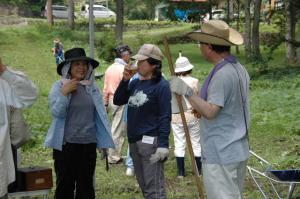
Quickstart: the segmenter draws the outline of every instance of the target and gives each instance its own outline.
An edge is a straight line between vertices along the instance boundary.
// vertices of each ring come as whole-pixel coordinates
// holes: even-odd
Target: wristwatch
[[[193,93],[193,89],[189,88],[186,93],[185,96],[187,98],[191,97],[192,96],[194,92]]]

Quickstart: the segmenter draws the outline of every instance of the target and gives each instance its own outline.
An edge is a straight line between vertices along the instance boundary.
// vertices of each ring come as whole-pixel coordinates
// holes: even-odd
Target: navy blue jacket
[[[169,148],[170,121],[171,123],[171,93],[168,81],[167,81],[162,77],[157,83],[153,80],[140,80],[138,79],[132,80],[129,85],[129,81],[121,81],[114,95],[114,101],[113,99],[115,105],[121,105],[128,104],[127,123],[128,141],[132,143],[142,139],[143,135],[158,136],[158,147]]]

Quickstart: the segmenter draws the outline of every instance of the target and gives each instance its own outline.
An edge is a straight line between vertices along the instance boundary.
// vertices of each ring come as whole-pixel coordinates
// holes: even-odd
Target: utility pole
[[[95,38],[94,27],[94,17],[93,10],[94,0],[89,0],[89,41],[90,53],[90,57],[93,58],[94,58],[94,42]]]
[[[46,6],[47,14],[46,12],[47,16],[47,20],[49,25],[52,26],[54,23],[53,19],[52,4],[52,0],[47,0]]]

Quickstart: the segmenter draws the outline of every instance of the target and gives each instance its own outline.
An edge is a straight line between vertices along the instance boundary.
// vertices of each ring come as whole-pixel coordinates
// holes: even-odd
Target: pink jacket
[[[115,61],[115,63],[114,63],[108,67],[105,73],[104,79],[103,98],[104,103],[106,106],[109,102],[109,98],[113,98],[115,92],[119,84],[123,77],[124,65],[120,63]]]

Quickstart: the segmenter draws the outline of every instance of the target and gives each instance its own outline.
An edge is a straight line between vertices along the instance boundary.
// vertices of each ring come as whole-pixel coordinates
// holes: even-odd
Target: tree
[[[52,26],[54,22],[53,22],[52,7],[52,0],[47,0],[47,5],[46,3],[47,9],[47,20],[50,26],[51,25]]]
[[[238,32],[240,29],[240,0],[236,0],[237,6],[237,17],[236,28]],[[239,54],[240,53],[239,50],[239,46],[236,46],[236,53]]]
[[[295,61],[296,53],[295,48],[291,41],[295,40],[295,27],[296,23],[295,17],[296,13],[291,0],[285,0],[286,21],[286,34],[285,38],[287,42],[286,43],[286,57],[287,61],[289,64],[293,64]]]
[[[116,0],[116,9],[117,13],[116,20],[116,36],[117,44],[122,44],[123,42],[123,28],[124,12],[124,4],[123,0]]]
[[[126,6],[125,7],[125,15],[130,19],[154,19],[155,17],[155,6],[160,3],[165,2],[169,2],[166,0],[147,0],[143,1],[137,0],[124,0]]]
[[[245,17],[245,25],[244,29],[245,35],[244,37],[245,49],[246,60],[249,61],[251,57],[252,52],[251,47],[251,17],[250,10],[251,0],[246,0],[244,1]]]
[[[252,29],[252,55],[255,60],[261,60],[260,48],[259,33],[260,14],[261,10],[261,0],[254,0],[254,17]]]
[[[296,40],[300,43],[300,21],[298,18],[298,24],[297,22],[298,29],[297,27],[298,31]],[[300,65],[300,47],[299,45],[296,51],[297,59],[297,64]]]
[[[74,11],[74,0],[68,0],[68,9],[69,7],[68,12],[68,24],[70,29],[74,30],[75,25],[74,18],[75,18]]]

